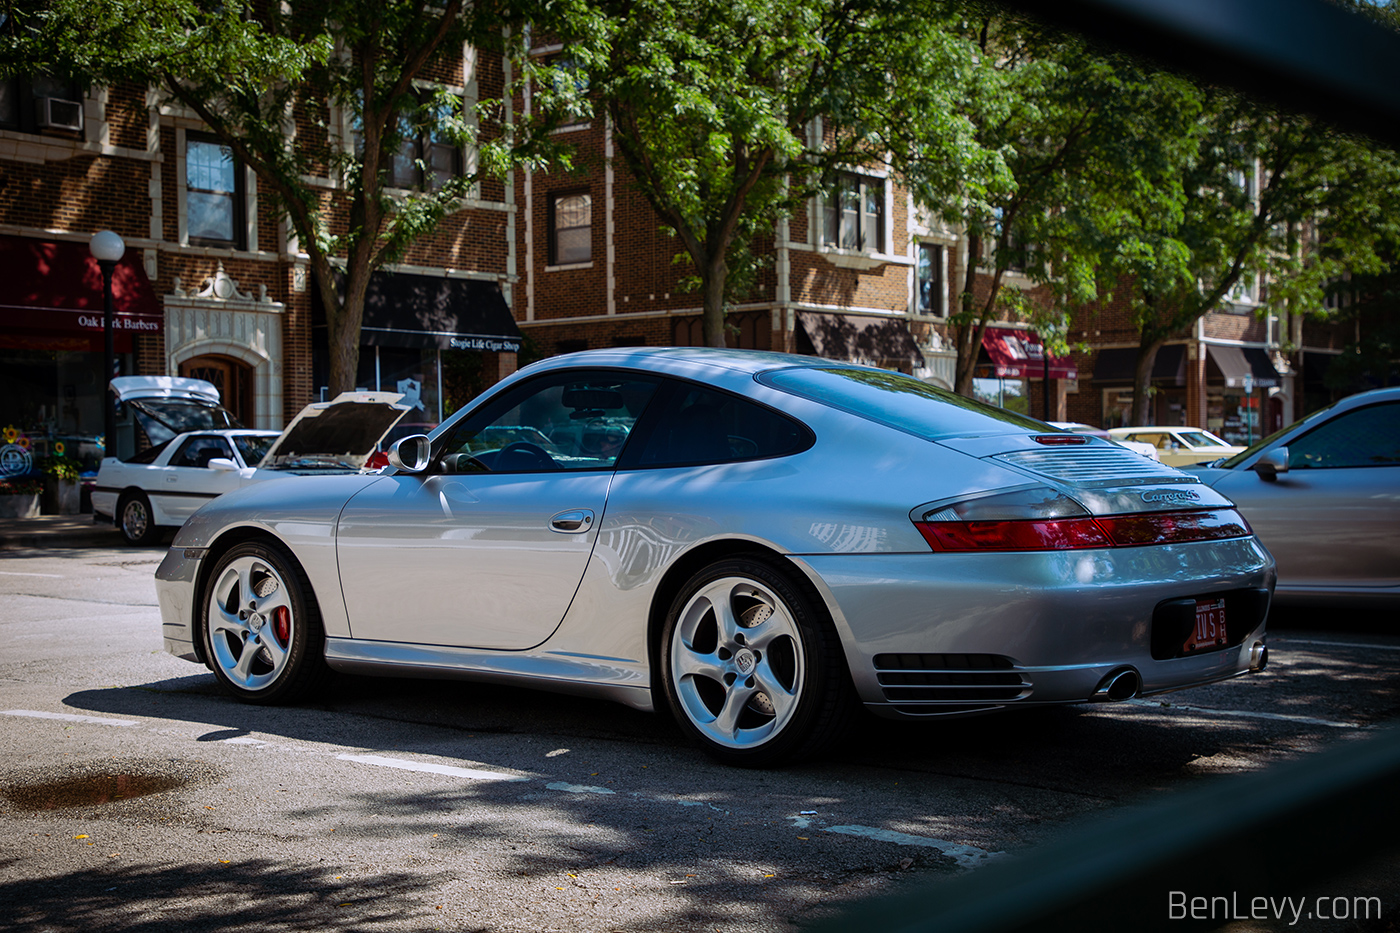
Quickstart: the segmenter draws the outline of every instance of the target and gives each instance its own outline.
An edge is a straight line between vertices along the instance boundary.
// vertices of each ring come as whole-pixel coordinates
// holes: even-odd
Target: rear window
[[[758,380],[764,384],[923,438],[1002,434],[1024,431],[1045,432],[1048,426],[1035,419],[958,395],[896,372],[851,368],[809,368],[795,367],[762,373]]]

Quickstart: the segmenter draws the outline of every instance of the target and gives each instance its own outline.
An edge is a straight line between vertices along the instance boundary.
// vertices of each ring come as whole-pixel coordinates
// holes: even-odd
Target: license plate
[[[1227,642],[1227,635],[1225,613],[1225,599],[1197,599],[1195,606],[1195,625],[1183,644],[1183,653],[1188,654],[1211,650],[1225,646]]]

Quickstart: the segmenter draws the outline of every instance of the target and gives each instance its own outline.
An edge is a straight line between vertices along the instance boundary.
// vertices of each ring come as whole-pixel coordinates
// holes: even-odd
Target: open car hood
[[[129,407],[137,423],[153,447],[166,443],[181,433],[197,430],[211,430],[242,427],[239,421],[219,404],[220,392],[214,385],[202,379],[162,376],[125,376],[113,378],[109,385],[119,404]]]
[[[359,470],[384,436],[411,408],[400,403],[403,397],[400,393],[377,392],[344,392],[331,402],[314,403],[305,407],[287,427],[258,465],[262,469],[321,471]]]
[[[127,402],[136,399],[163,399],[191,401],[217,405],[220,401],[220,391],[211,383],[205,380],[194,378],[162,376],[123,376],[113,378],[110,382],[110,387],[119,401]]]

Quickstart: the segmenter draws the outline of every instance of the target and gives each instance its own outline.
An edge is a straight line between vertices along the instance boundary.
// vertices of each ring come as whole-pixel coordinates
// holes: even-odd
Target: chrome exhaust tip
[[[1262,671],[1267,667],[1268,659],[1268,650],[1266,645],[1262,642],[1255,642],[1251,648],[1250,653],[1249,667],[1252,672]]]
[[[1136,697],[1141,688],[1141,679],[1137,671],[1131,668],[1125,668],[1111,673],[1102,680],[1089,698],[1091,702],[1123,701]]]

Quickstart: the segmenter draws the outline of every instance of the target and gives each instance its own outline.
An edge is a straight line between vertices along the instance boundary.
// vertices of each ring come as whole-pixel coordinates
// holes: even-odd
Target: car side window
[[[1319,426],[1312,431],[1288,444],[1289,470],[1339,468],[1400,465],[1400,402],[1374,405],[1348,412]]]
[[[446,437],[436,456],[441,473],[503,472],[548,472],[612,468],[657,386],[657,378],[633,374],[577,371],[547,375],[523,384],[464,419]]]
[[[680,384],[657,419],[656,426],[636,462],[640,467],[679,466],[767,458],[799,452],[811,444],[811,433],[806,427],[777,412],[734,395],[702,387]]]
[[[207,468],[211,460],[218,458],[227,458],[232,459],[233,455],[227,441],[220,437],[194,436],[186,440],[171,458],[170,465],[186,467]]]

